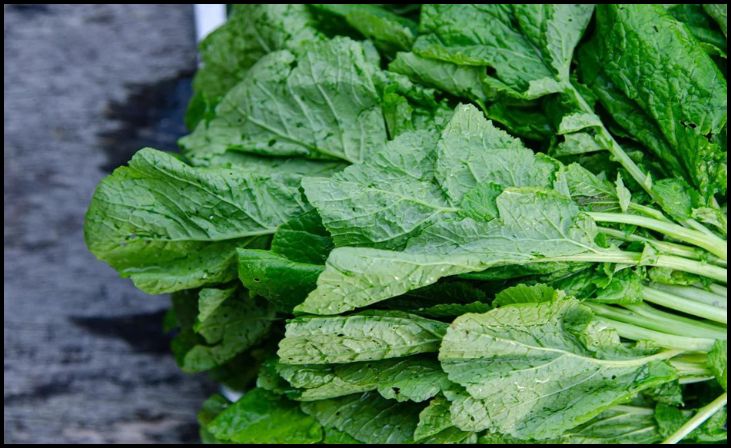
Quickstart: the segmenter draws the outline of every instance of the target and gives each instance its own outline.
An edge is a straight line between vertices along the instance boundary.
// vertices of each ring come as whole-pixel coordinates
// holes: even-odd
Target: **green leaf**
[[[285,338],[280,341],[278,355],[283,363],[292,364],[325,364],[384,359],[436,351],[447,324],[400,312],[383,312],[371,311],[346,316],[330,317],[300,317],[289,320],[286,326]]]
[[[652,409],[633,406],[620,405],[603,412],[588,422],[567,431],[557,438],[536,440],[528,439],[517,439],[507,436],[496,434],[487,434],[480,437],[479,442],[493,444],[611,444],[624,444],[628,443],[645,444],[657,443],[662,440],[655,423]]]
[[[193,160],[210,158],[227,150],[233,150],[272,156],[294,156],[318,159],[334,159],[352,163],[361,161],[385,143],[386,131],[380,104],[380,98],[372,77],[380,69],[367,57],[365,46],[346,38],[336,38],[329,41],[308,45],[299,57],[287,51],[273,52],[262,58],[250,69],[245,78],[225,95],[216,109],[215,117],[205,123],[200,123],[192,134],[179,140],[185,155]]]
[[[682,178],[671,178],[658,181],[653,184],[653,189],[657,194],[659,204],[665,212],[675,219],[681,222],[692,218],[692,213],[694,208],[699,206],[701,202],[699,194],[695,191]]]
[[[708,366],[713,373],[721,387],[725,390],[727,390],[727,340],[717,340],[708,354]]]
[[[202,325],[211,317],[215,318],[215,314],[222,304],[236,292],[237,288],[235,287],[224,289],[210,288],[202,289],[199,293],[198,313],[197,320],[197,325]],[[200,330],[196,327],[196,331]]]
[[[703,8],[707,14],[713,18],[718,24],[722,31],[725,37],[727,34],[727,4],[704,4]]]
[[[323,444],[359,444],[362,443],[352,437],[346,433],[341,431],[334,428],[324,428],[325,434],[324,438],[322,441]]]
[[[292,392],[292,388],[286,380],[279,375],[278,368],[279,364],[276,357],[269,357],[262,363],[259,369],[256,381],[256,387],[272,392],[278,395],[288,395]]]
[[[298,189],[301,176],[289,174],[261,175],[224,168],[193,168],[169,154],[147,148],[136,153],[127,167],[121,167],[99,184],[87,212],[84,229],[86,243],[92,253],[112,266],[124,277],[130,277],[140,289],[150,293],[164,293],[232,280],[235,274],[235,251],[236,247],[260,247],[261,241],[251,237],[273,233],[277,227],[291,216],[308,209]],[[266,203],[260,203],[262,197],[267,197]]]
[[[676,4],[678,5],[665,5],[671,15],[686,25],[690,31],[702,44],[715,47],[717,51],[722,51],[726,49],[725,27],[726,25],[726,5]],[[721,26],[721,30],[716,29]]]
[[[298,365],[284,364],[280,362],[277,366],[277,370],[280,376],[290,384],[294,389],[288,392],[288,397],[301,401],[312,401],[333,398],[375,390],[375,386],[372,382],[364,383],[352,383],[345,380],[335,373],[335,365],[320,364]],[[354,363],[358,365],[366,365],[363,363]]]
[[[655,387],[643,391],[642,395],[658,403],[662,403],[674,406],[683,406],[683,391],[680,382],[677,380],[671,382],[665,383]]]
[[[706,198],[718,192],[724,194],[726,186],[726,153],[715,140],[726,124],[726,79],[711,58],[703,51],[685,26],[670,16],[660,5],[602,5],[597,7],[597,30],[594,43],[597,56],[603,63],[603,72],[623,94],[634,101],[657,125],[678,159],[690,176],[689,180]]]
[[[612,303],[625,305],[639,303],[643,301],[642,295],[643,287],[643,278],[636,270],[626,269],[603,278],[595,275],[593,282],[599,288],[591,300],[604,303]]]
[[[468,219],[435,224],[410,241],[408,247],[402,252],[353,247],[337,248],[331,252],[323,272],[318,279],[316,288],[295,311],[317,314],[335,314],[372,304],[436,282],[441,277],[484,270],[491,267],[542,261],[545,257],[574,255],[593,249],[596,230],[592,221],[578,211],[577,206],[567,198],[555,192],[521,189],[507,189],[498,197],[496,202],[500,217],[486,223],[478,222]]]
[[[452,425],[450,413],[450,402],[443,397],[439,396],[431,400],[427,407],[423,409],[419,415],[419,421],[414,434],[415,441],[422,443],[470,443],[466,440],[474,437],[473,433],[461,431]],[[470,439],[471,444],[476,442]]]
[[[204,371],[223,364],[252,346],[268,333],[274,316],[274,309],[267,304],[246,297],[235,288],[223,289],[206,288],[200,291],[199,308],[198,316],[191,329],[203,338],[191,344],[179,345],[178,357],[181,368],[189,372]]]
[[[451,210],[439,188],[433,181],[434,145],[434,134],[427,132],[418,131],[403,134],[387,144],[385,149],[375,154],[365,163],[352,166],[330,178],[304,178],[302,184],[309,202],[314,205],[337,246],[358,245],[370,245],[382,247],[398,247],[403,245],[403,240],[430,222],[434,216]]]
[[[186,117],[186,124],[191,130],[213,110],[222,97],[245,76],[248,70],[263,56],[273,51],[284,49],[296,49],[307,43],[321,38],[312,26],[312,20],[305,5],[295,4],[247,4],[235,6],[224,24],[206,37],[199,46],[201,65],[197,72],[193,82],[194,96],[191,100]]]
[[[311,6],[318,11],[331,14],[339,20],[344,20],[365,37],[373,41],[376,46],[386,52],[409,49],[413,42],[416,28],[416,24],[408,19],[392,12],[379,5],[369,4],[316,4]]]
[[[251,293],[264,297],[274,305],[279,311],[289,312],[306,298],[307,294],[315,288],[317,278],[324,268],[322,265],[296,262],[277,254],[272,251],[248,249],[238,249],[239,278],[243,284]]]
[[[316,418],[318,422],[326,428],[333,427],[364,443],[380,444],[393,443],[408,443],[413,441],[413,434],[418,421],[418,417],[421,407],[412,403],[402,403],[392,400],[383,399],[377,394],[371,392],[360,395],[350,395],[345,397],[301,403],[302,411]]]
[[[495,4],[473,5],[450,4],[446,5],[423,5],[420,26],[421,35],[416,41],[413,51],[420,56],[467,66],[489,67],[492,73],[484,77],[484,83],[494,94],[500,92],[514,97],[529,99],[562,91],[569,77],[569,67],[574,47],[578,42],[592,14],[593,5],[499,5]]]
[[[727,231],[727,217],[725,211],[722,210],[716,207],[700,207],[692,209],[691,217],[698,220],[703,223],[715,227],[726,239]]]
[[[322,224],[321,218],[314,209],[294,217],[280,226],[275,233],[271,245],[271,251],[292,260],[303,263],[318,264],[323,264],[333,247],[333,243],[329,234]]]
[[[411,357],[324,366],[325,365],[295,365],[279,364],[278,369],[281,375],[294,387],[301,389],[295,396],[297,400],[308,401],[331,398],[357,393],[376,390],[384,398],[405,401],[421,402],[429,399],[451,385],[436,359],[422,356]]]
[[[436,143],[433,133],[421,132],[404,133],[386,145],[385,149],[364,163],[352,166],[330,178],[304,178],[303,185],[308,200],[314,205],[334,239],[336,246],[368,246],[389,249],[401,249],[405,241],[429,225],[456,213],[477,218],[490,219],[496,214],[495,198],[504,186],[527,186],[554,188],[568,195],[568,189],[562,176],[560,163],[543,155],[535,155],[518,140],[497,129],[473,106],[459,106]]]
[[[556,173],[560,168],[560,163],[541,154],[536,155],[522,144],[519,140],[496,128],[474,106],[460,106],[455,111],[453,118],[444,130],[437,144],[437,159],[435,167],[435,177],[454,204],[460,203],[466,194],[481,184],[490,182],[506,187],[519,187],[526,186],[561,189]]]
[[[400,401],[408,401],[421,402],[431,398],[450,385],[445,373],[441,369],[436,359],[421,357],[409,357],[363,364],[346,364],[335,368],[336,374],[348,382],[358,384],[370,384],[385,398]]]
[[[553,136],[553,129],[551,123],[544,111],[537,107],[522,107],[509,105],[504,102],[494,102],[487,107],[486,114],[488,118],[503,125],[511,134],[524,139],[542,142],[549,141]]]
[[[482,313],[490,310],[491,306],[483,302],[475,301],[475,302],[463,304],[459,303],[442,303],[427,307],[421,307],[414,309],[405,309],[406,311],[425,317],[436,319],[454,318],[466,313]]]
[[[231,404],[227,399],[220,395],[215,394],[205,400],[197,416],[197,420],[200,426],[200,435],[202,443],[211,444],[223,442],[217,440],[207,429],[207,425],[213,420]]]
[[[422,57],[410,52],[399,52],[388,67],[390,71],[405,75],[414,82],[438,89],[456,97],[469,99],[479,104],[484,104],[487,100],[482,81],[484,71],[478,67],[463,66],[451,63]]]
[[[246,392],[241,399],[231,405],[219,415],[208,425],[207,429],[216,439],[236,443],[274,443],[278,444],[293,443],[303,444],[321,442],[323,435],[322,427],[311,417],[302,413],[297,404],[263,389],[256,388]]]
[[[521,284],[501,290],[496,296],[493,305],[497,307],[520,303],[533,303],[553,301],[563,297],[562,293],[547,285],[543,284],[528,285],[522,284]]]
[[[616,194],[620,208],[623,212],[627,213],[631,200],[631,192],[625,187],[620,174],[618,172],[616,183]]]
[[[466,387],[466,393],[457,394],[451,406],[452,420],[459,429],[470,431],[489,430],[519,438],[553,438],[578,425],[588,421],[610,407],[627,400],[640,391],[677,378],[675,370],[661,360],[673,356],[662,353],[649,357],[646,353],[625,349],[614,330],[592,320],[593,314],[575,300],[517,304],[499,308],[484,314],[469,314],[458,317],[448,330],[440,349],[439,359],[450,380]]]
[[[656,157],[661,161],[666,168],[668,173],[686,176],[687,171],[675,154],[670,144],[657,123],[634,101],[623,93],[603,72],[604,68],[599,51],[595,47],[597,41],[591,41],[580,48],[578,57],[579,71],[583,82],[588,85],[601,104],[609,113],[614,121],[627,133],[634,139],[646,147]]]

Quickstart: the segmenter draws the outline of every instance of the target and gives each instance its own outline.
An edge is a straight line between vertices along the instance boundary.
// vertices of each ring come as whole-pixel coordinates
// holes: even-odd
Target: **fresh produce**
[[[180,155],[145,148],[98,185],[85,221],[88,248],[146,293],[172,294],[173,306],[164,324],[175,336],[171,347],[183,371],[205,372],[244,395],[233,404],[218,394],[204,403],[199,415],[203,441],[249,443],[590,443],[720,442],[726,440],[727,298],[726,5],[370,5],[242,5],[234,7],[228,22],[201,43],[201,62],[186,120],[192,132],[180,140]]]

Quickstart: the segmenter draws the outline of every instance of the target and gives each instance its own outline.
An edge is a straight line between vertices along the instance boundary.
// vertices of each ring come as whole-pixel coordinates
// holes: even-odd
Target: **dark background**
[[[202,401],[215,387],[203,377],[181,374],[169,353],[169,341],[161,331],[161,320],[169,298],[146,296],[86,251],[83,239],[83,215],[97,183],[116,166],[126,162],[134,151],[145,145],[174,151],[176,138],[185,133],[181,117],[190,94],[190,79],[197,63],[192,5],[11,5],[4,8],[4,442],[124,443],[197,442],[195,415]]]

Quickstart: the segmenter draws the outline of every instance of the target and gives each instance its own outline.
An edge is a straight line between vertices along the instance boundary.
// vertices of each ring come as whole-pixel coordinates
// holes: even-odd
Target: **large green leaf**
[[[373,78],[379,69],[368,54],[366,46],[346,38],[336,38],[329,41],[310,44],[298,57],[288,51],[278,51],[261,58],[248,72],[245,78],[225,95],[216,109],[214,119],[200,123],[192,134],[179,140],[185,154],[193,160],[210,158],[229,150],[233,150],[272,156],[298,156],[317,159],[332,159],[358,163],[385,143],[386,133],[380,98]]]
[[[329,178],[304,178],[303,185],[308,199],[317,209],[337,246],[368,246],[389,249],[401,249],[407,240],[429,225],[456,214],[487,220],[494,218],[496,213],[495,198],[505,187],[526,186],[552,188],[569,195],[560,163],[543,155],[535,155],[518,140],[497,129],[474,106],[459,106],[437,141],[433,133],[421,132],[405,133],[387,144],[386,148],[362,164],[355,165]]]
[[[398,73],[408,76],[412,81],[438,89],[457,97],[466,98],[483,105],[487,100],[482,81],[484,70],[479,67],[465,66],[443,61],[421,57],[411,52],[399,52],[389,66],[389,70]]]
[[[249,298],[244,292],[234,287],[226,289],[205,288],[200,291],[198,302],[198,314],[191,329],[183,327],[181,333],[173,342],[173,348],[178,362],[182,369],[189,372],[205,371],[222,365],[258,342],[268,333],[274,318],[274,308],[266,302]]]
[[[455,427],[452,423],[450,411],[450,402],[443,397],[439,396],[430,401],[429,405],[420,412],[419,417],[419,421],[414,433],[414,439],[419,443],[429,444],[432,443],[469,443],[474,444],[477,440],[477,433],[462,431]]]
[[[347,316],[327,317],[299,317],[289,320],[286,327],[285,338],[280,341],[278,355],[283,363],[292,364],[325,364],[384,359],[436,351],[447,324],[400,312],[367,311]]]
[[[315,31],[309,12],[304,4],[240,4],[234,6],[225,24],[206,37],[200,44],[199,51],[202,64],[196,73],[193,83],[194,95],[190,102],[185,122],[191,130],[213,110],[222,97],[245,76],[248,70],[261,58],[268,53],[283,49],[298,49],[308,42],[317,40],[322,37]]]
[[[273,233],[289,217],[309,209],[298,189],[302,176],[288,173],[265,175],[225,168],[192,168],[172,155],[148,148],[137,152],[127,167],[121,167],[99,184],[86,215],[85,239],[90,251],[119,271],[122,276],[131,278],[139,288],[150,293],[163,293],[228,281],[234,278],[235,248],[240,247],[261,247],[261,242],[252,238]]]
[[[316,4],[311,6],[319,12],[331,15],[330,20],[345,21],[350,26],[367,38],[373,41],[378,48],[387,53],[399,50],[405,50],[410,48],[413,42],[416,30],[416,23],[406,18],[392,12],[380,5],[368,4]]]
[[[500,92],[516,97],[530,99],[562,91],[569,80],[569,68],[573,51],[590,19],[593,5],[553,5],[443,4],[439,5],[425,5],[422,9],[420,28],[422,35],[417,39],[413,51],[421,56],[467,66],[489,67],[490,75],[484,76],[484,82],[492,94]]]
[[[375,390],[385,398],[400,401],[409,401],[422,402],[434,396],[444,389],[448,388],[450,383],[435,358],[422,356],[411,356],[403,358],[397,358],[378,361],[366,361],[353,363],[332,365],[314,365],[308,366],[279,364],[278,371],[292,386],[301,390],[296,399],[306,401],[316,400]]]
[[[727,34],[727,4],[704,4],[703,7],[707,14],[711,16],[718,24],[722,31],[725,37]]]
[[[293,261],[272,251],[251,249],[238,249],[239,280],[254,294],[262,296],[274,304],[279,311],[289,312],[304,300],[309,292],[315,288],[317,278],[324,269],[324,265],[305,263]]]
[[[281,444],[293,443],[297,444],[316,443],[320,442],[323,436],[322,428],[313,417],[303,414],[296,402],[292,402],[263,389],[256,388],[247,392],[236,402],[229,406],[209,423],[206,430],[218,440],[228,442],[250,444],[266,443]]]
[[[694,36],[705,48],[706,52],[714,56],[718,55],[725,58],[726,42],[725,30],[726,22],[726,13],[727,9],[726,5],[679,4],[666,4],[664,5],[672,16],[686,25]],[[717,27],[721,27],[720,31]]]
[[[275,233],[271,245],[271,250],[243,249],[238,250],[239,279],[250,292],[264,297],[275,305],[280,311],[291,312],[292,308],[302,302],[310,291],[315,288],[317,278],[324,268],[324,263],[333,243],[327,231],[322,225],[320,218],[315,210],[310,211],[294,217],[280,226]]]
[[[579,211],[578,207],[567,197],[551,191],[507,188],[495,201],[499,217],[489,222],[480,222],[469,219],[458,221],[447,221],[433,225],[409,242],[409,246],[402,252],[365,248],[337,248],[331,252],[323,272],[318,279],[316,288],[296,310],[316,314],[335,314],[372,304],[436,282],[441,277],[479,271],[498,266],[541,262],[547,257],[570,256],[595,250],[594,239],[596,231],[593,221]]]
[[[690,176],[689,181],[706,196],[726,191],[726,154],[718,139],[723,138],[722,134],[727,118],[726,80],[714,62],[700,47],[685,25],[677,21],[659,5],[602,5],[597,8],[597,28],[592,45],[602,63],[603,72],[626,97],[635,102],[658,127],[673,150],[675,155]]]
[[[452,420],[459,429],[471,431],[489,430],[519,438],[539,439],[559,437],[567,430],[588,421],[610,407],[628,400],[641,390],[673,380],[677,377],[676,371],[663,361],[675,353],[649,353],[645,350],[631,350],[621,344],[614,330],[594,321],[592,313],[574,299],[509,305],[483,314],[467,314],[457,318],[448,330],[440,348],[439,358],[450,380],[465,387],[466,392],[450,397]]]
[[[302,402],[301,407],[304,412],[314,417],[325,427],[333,427],[362,442],[374,444],[399,443],[409,443],[413,441],[413,433],[418,421],[418,415],[422,407],[412,403],[402,403],[392,400],[383,399],[378,394],[372,392],[359,395],[350,395],[345,397],[308,402]]]
[[[620,405],[611,408],[589,421],[567,431],[557,438],[536,440],[532,439],[519,439],[504,435],[488,433],[480,437],[479,442],[486,444],[626,444],[630,443],[641,444],[651,444],[660,442],[662,438],[655,422],[653,409],[635,406]]]
[[[452,211],[443,194],[433,180],[434,151],[435,137],[431,132],[419,131],[403,134],[387,144],[384,150],[377,153],[364,163],[352,166],[330,178],[304,178],[302,184],[308,199],[316,208],[337,246],[358,245],[364,246],[401,247],[406,238],[433,220],[436,215]]]

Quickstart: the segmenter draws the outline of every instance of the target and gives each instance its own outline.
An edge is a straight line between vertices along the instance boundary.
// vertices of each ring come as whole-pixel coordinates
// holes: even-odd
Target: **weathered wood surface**
[[[105,6],[22,5],[5,7],[4,34],[4,349],[4,442],[122,442],[141,443],[197,441],[196,410],[214,386],[203,378],[183,375],[174,364],[159,324],[168,298],[146,296],[85,250],[82,233],[83,214],[96,184],[113,166],[127,160],[130,151],[147,144],[172,149],[181,124],[181,112],[189,90],[189,76],[196,61],[191,5],[163,5]]]

